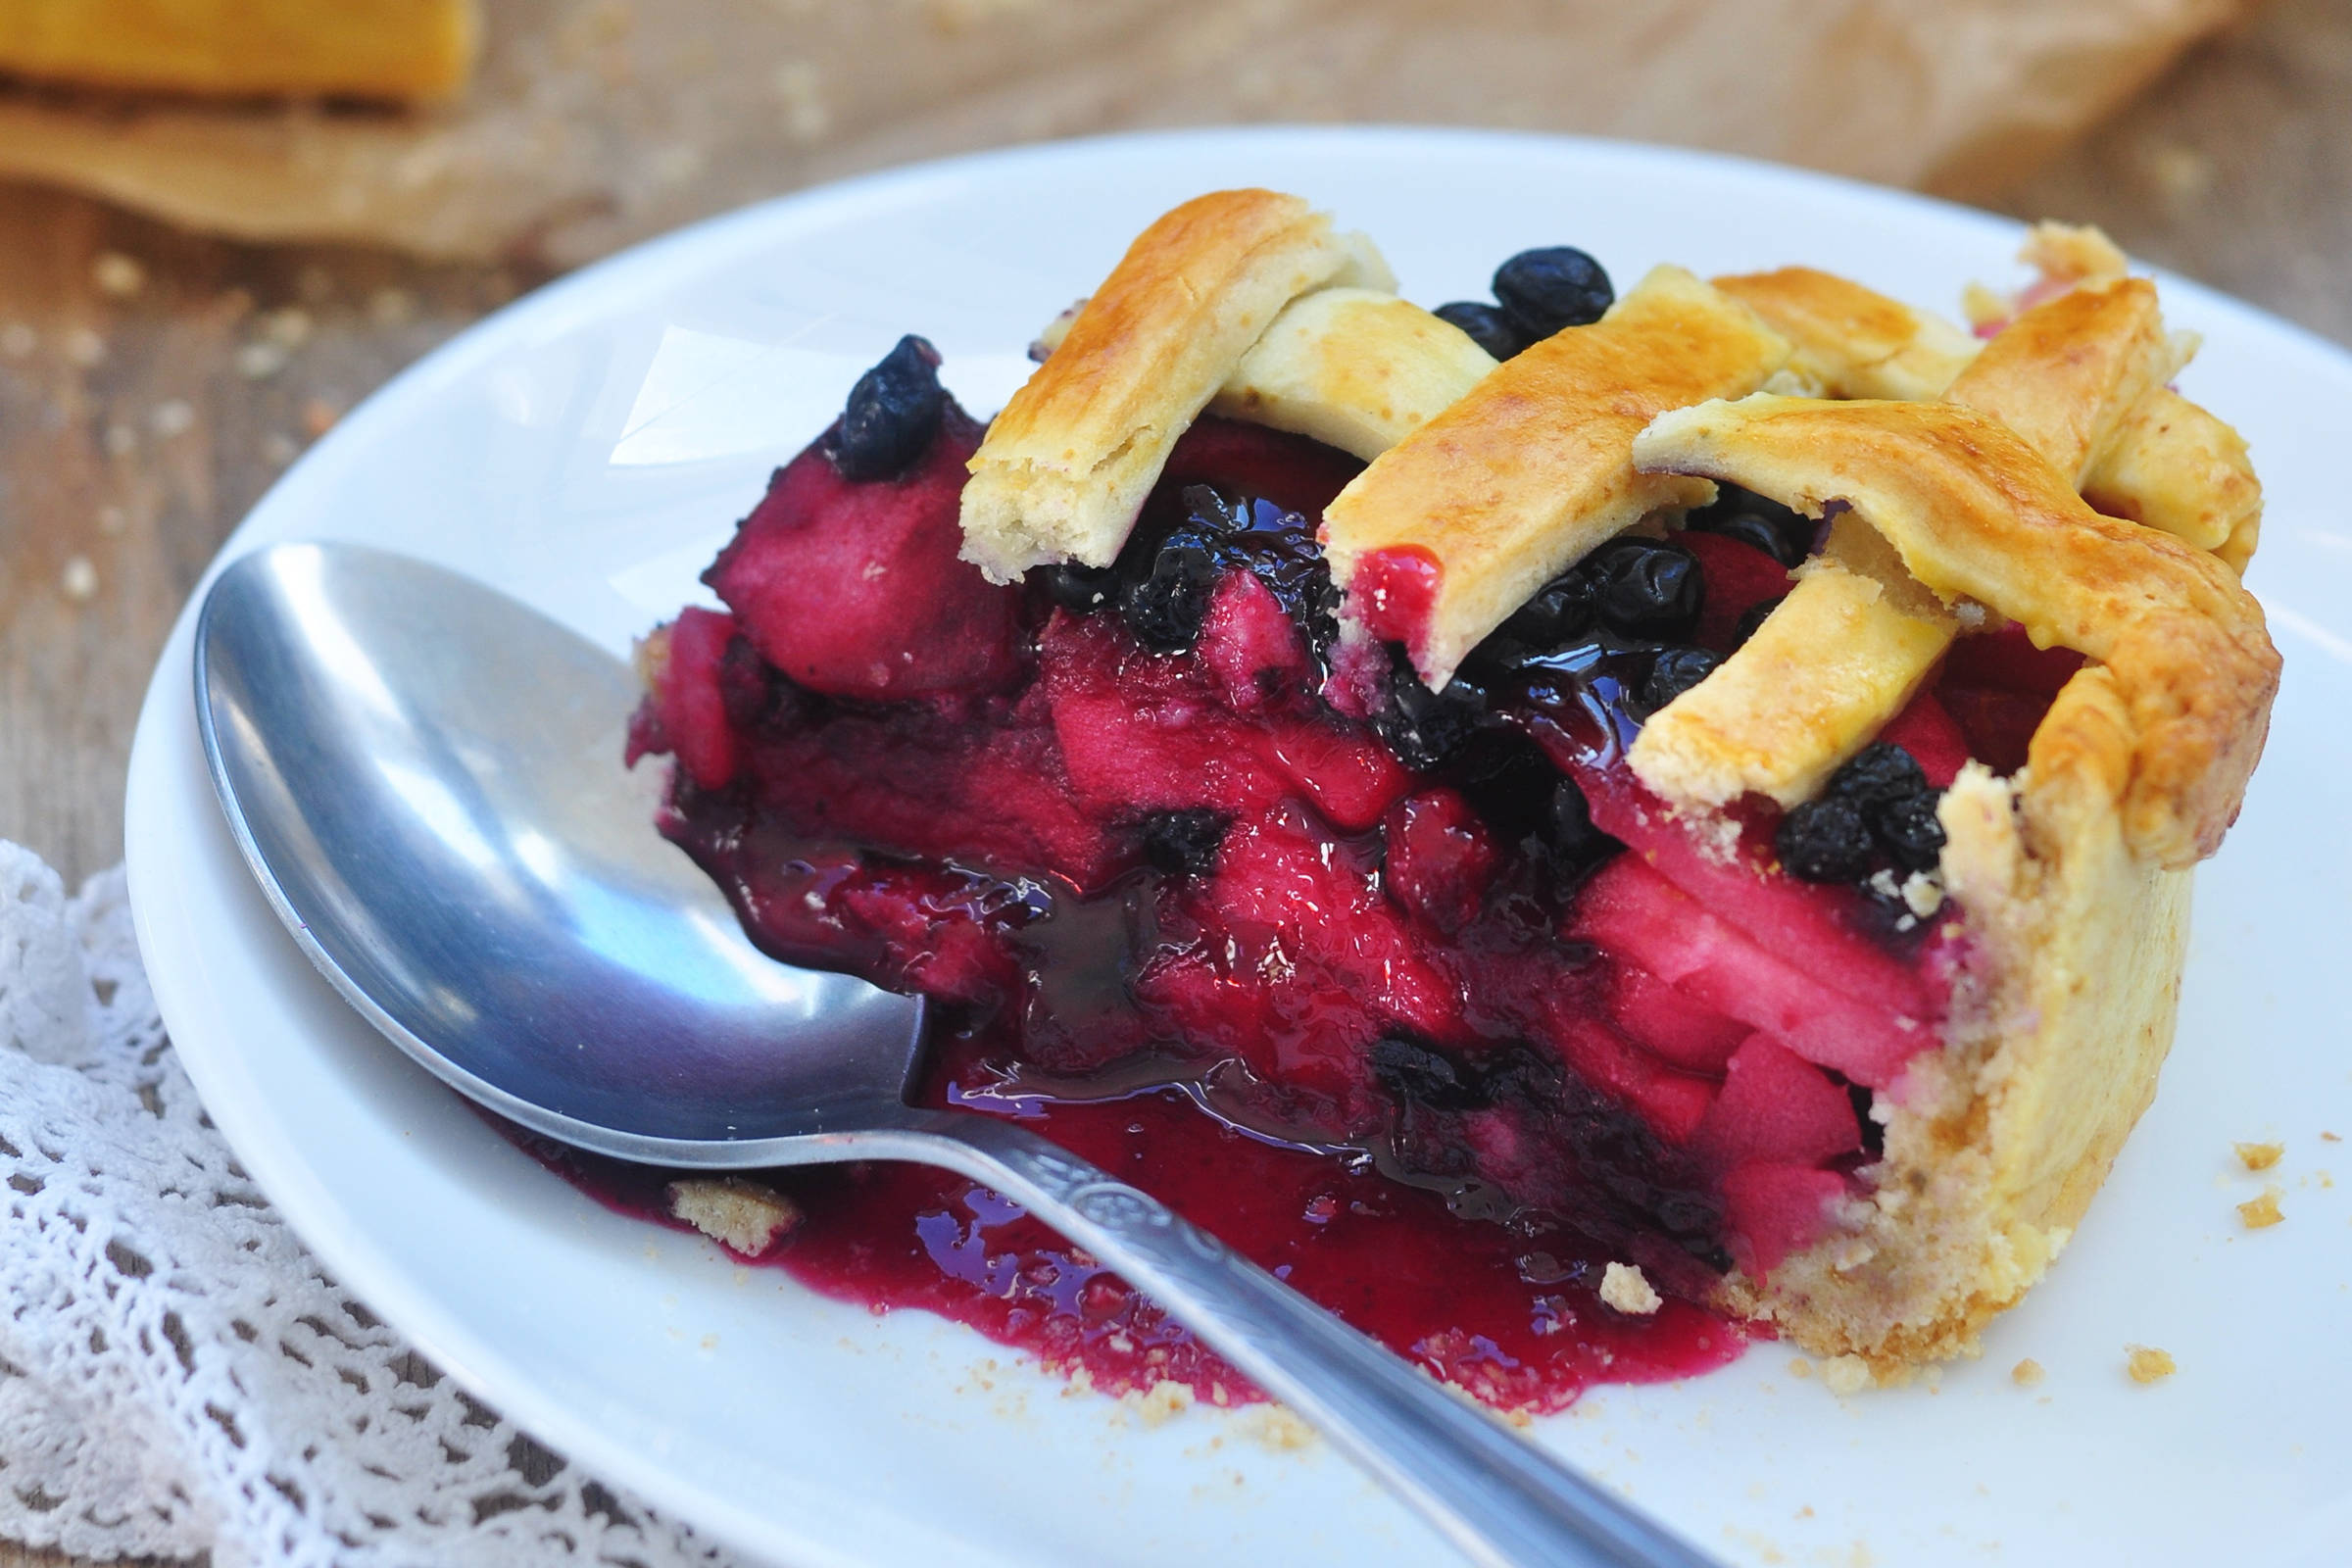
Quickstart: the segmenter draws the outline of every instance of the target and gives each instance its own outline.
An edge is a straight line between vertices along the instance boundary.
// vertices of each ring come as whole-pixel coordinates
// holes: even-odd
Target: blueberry
[[[1218,851],[1231,823],[1228,815],[1208,808],[1182,808],[1150,813],[1141,825],[1140,838],[1145,859],[1152,867],[1168,877],[1201,876],[1211,870]]]
[[[1138,642],[1152,653],[1171,654],[1190,650],[1198,639],[1220,567],[1212,540],[1197,525],[1186,524],[1171,530],[1156,548],[1145,576],[1129,581],[1121,593],[1120,612]]]
[[[1419,772],[1434,768],[1457,753],[1475,735],[1487,713],[1487,693],[1476,683],[1458,676],[1440,693],[1432,693],[1420,680],[1400,649],[1395,654],[1387,706],[1373,720],[1375,728],[1401,763]]]
[[[1778,829],[1775,842],[1782,862],[1791,874],[1810,883],[1855,882],[1870,873],[1877,854],[1877,845],[1860,808],[1850,800],[1827,796],[1789,809]]]
[[[1576,863],[1591,859],[1615,847],[1616,841],[1601,833],[1592,823],[1588,800],[1573,778],[1559,777],[1551,794],[1544,830],[1545,847],[1558,858]]]
[[[1597,584],[1597,612],[1608,628],[1629,636],[1675,642],[1687,637],[1697,618],[1703,599],[1703,575],[1694,557],[1685,547],[1659,540],[1620,539],[1603,546],[1589,562],[1589,571]]]
[[[1699,530],[1738,540],[1770,556],[1785,566],[1794,566],[1804,559],[1805,554],[1788,535],[1765,517],[1752,511],[1743,511],[1725,516],[1692,523]]]
[[[1184,487],[1180,498],[1191,520],[1213,534],[1240,534],[1248,531],[1253,526],[1254,509],[1250,500],[1207,484],[1197,484]]]
[[[1936,868],[1946,839],[1936,813],[1939,791],[1904,796],[1865,813],[1878,841],[1897,866],[1906,871],[1927,871]]]
[[[1491,1098],[1471,1070],[1440,1052],[1409,1039],[1392,1036],[1376,1041],[1369,1052],[1369,1064],[1376,1079],[1398,1102],[1415,1102],[1440,1110],[1467,1110],[1491,1104]]]
[[[1515,730],[1496,727],[1483,730],[1455,760],[1455,782],[1481,817],[1502,843],[1513,845],[1547,833],[1553,787],[1560,780],[1556,766],[1531,742]]]
[[[1463,301],[1440,305],[1432,314],[1459,328],[1491,356],[1498,361],[1510,359],[1527,346],[1527,340],[1501,308],[1484,303]]]
[[[1574,568],[1544,584],[1498,628],[1497,636],[1538,653],[1564,648],[1590,631],[1596,616],[1600,586],[1593,574]]]
[[[1502,264],[1493,278],[1494,294],[1523,334],[1533,341],[1546,337],[1565,327],[1588,324],[1600,318],[1616,298],[1606,272],[1589,254],[1571,247],[1552,247],[1523,251]]]
[[[1690,513],[1688,521],[1690,527],[1738,538],[1769,553],[1784,565],[1794,566],[1809,554],[1817,526],[1814,520],[1785,506],[1738,486],[1722,484],[1714,502]]]
[[[1641,699],[1647,710],[1654,713],[1700,682],[1721,663],[1720,657],[1705,649],[1694,647],[1676,647],[1663,650],[1653,660],[1641,691]]]
[[[1047,591],[1053,602],[1073,614],[1084,614],[1115,604],[1121,591],[1116,567],[1092,567],[1072,561],[1048,568],[1046,576]]]
[[[946,396],[936,373],[942,357],[926,339],[909,334],[854,385],[831,448],[832,461],[844,477],[858,482],[892,478],[906,471],[925,454],[939,425]]]
[[[1783,602],[1786,595],[1758,602],[1742,613],[1736,624],[1734,636],[1734,648],[1740,646],[1752,637],[1770,615]]]
[[[1886,806],[1897,801],[1927,794],[1931,788],[1920,766],[1907,751],[1893,743],[1878,742],[1867,747],[1833,773],[1824,792],[1829,797],[1845,800],[1867,810]]]

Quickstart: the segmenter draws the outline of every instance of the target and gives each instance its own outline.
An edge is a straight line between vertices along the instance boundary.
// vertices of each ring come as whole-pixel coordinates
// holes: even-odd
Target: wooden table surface
[[[121,858],[123,777],[131,732],[151,667],[172,619],[218,544],[296,454],[356,400],[440,340],[538,279],[498,269],[431,266],[351,249],[258,248],[188,236],[74,195],[0,184],[0,835],[32,847],[73,881]],[[2352,8],[2334,0],[2279,0],[2240,32],[2197,50],[2112,123],[1998,201],[2008,213],[2097,221],[2133,255],[2174,268],[2352,344]],[[49,1568],[72,1559],[0,1542],[0,1568]]]

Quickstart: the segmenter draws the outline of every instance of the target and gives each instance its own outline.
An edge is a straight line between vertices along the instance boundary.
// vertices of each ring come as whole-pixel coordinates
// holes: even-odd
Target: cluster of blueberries
[[[1815,882],[1865,882],[1883,867],[1905,873],[1935,869],[1946,839],[1936,812],[1942,793],[1931,785],[1915,759],[1899,745],[1878,741],[1835,771],[1820,797],[1789,809],[1777,830],[1776,846],[1784,866],[1800,879]]]
[[[1429,692],[1401,658],[1395,660],[1386,709],[1375,720],[1395,754],[1408,765],[1424,770],[1441,762],[1486,719],[1494,687],[1513,687],[1553,674],[1612,674],[1623,689],[1630,717],[1644,718],[1698,683],[1721,662],[1714,651],[1689,643],[1704,601],[1704,576],[1693,553],[1672,540],[1623,536],[1599,548],[1543,587],[1470,655],[1459,674],[1440,693]],[[1810,519],[1761,497],[1726,485],[1715,502],[1690,514],[1688,527],[1741,539],[1790,566],[1803,559],[1815,528]],[[1736,637],[1744,642],[1779,601],[1755,605],[1741,617]]]
[[[1196,483],[1180,491],[1180,516],[1156,523],[1147,515],[1110,566],[1098,568],[1070,562],[1048,569],[1047,589],[1054,602],[1075,614],[1115,610],[1142,647],[1161,655],[1189,651],[1198,641],[1215,585],[1229,568],[1253,571],[1298,627],[1316,658],[1323,658],[1337,637],[1339,596],[1315,538],[1315,523],[1269,501],[1243,496],[1216,486]]]
[[[1461,329],[1496,360],[1508,360],[1529,346],[1564,328],[1597,321],[1615,301],[1613,286],[1605,270],[1587,252],[1571,247],[1557,246],[1526,250],[1505,261],[1493,276],[1492,289],[1497,303],[1459,301],[1439,306],[1433,314]]]

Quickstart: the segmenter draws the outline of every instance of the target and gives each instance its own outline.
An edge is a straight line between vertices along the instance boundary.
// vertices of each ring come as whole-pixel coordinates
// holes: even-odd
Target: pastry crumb
[[[2045,1370],[2036,1359],[2029,1357],[2020,1360],[2011,1370],[2010,1376],[2014,1384],[2022,1388],[2032,1388],[2041,1385],[2045,1376]]]
[[[1659,1310],[1664,1300],[1649,1283],[1640,1266],[1611,1261],[1606,1266],[1598,1295],[1603,1302],[1618,1311],[1632,1315],[1650,1315]]]
[[[1132,1411],[1145,1429],[1154,1429],[1187,1410],[1195,1403],[1195,1396],[1190,1386],[1163,1379],[1146,1392],[1129,1391],[1121,1396],[1120,1403]]]
[[[2128,1373],[2134,1384],[2151,1385],[2173,1375],[2177,1370],[2177,1363],[2170,1353],[2160,1348],[2145,1346],[2128,1345]]]
[[[1821,1368],[1824,1384],[1835,1394],[1841,1396],[1852,1395],[1872,1386],[1874,1380],[1868,1363],[1861,1356],[1849,1353],[1833,1357],[1823,1363]]]
[[[1312,1448],[1320,1440],[1320,1434],[1303,1419],[1288,1408],[1277,1403],[1256,1407],[1240,1418],[1237,1424],[1245,1437],[1271,1452],[1297,1452]]]
[[[802,1222],[803,1212],[791,1200],[758,1183],[734,1177],[719,1179],[686,1179],[669,1184],[666,1193],[670,1213],[742,1257],[756,1258],[764,1254]]]
[[[1804,1357],[1800,1356],[1791,1359],[1788,1368],[1789,1375],[1799,1380],[1809,1379],[1813,1370],[1812,1363]]]
[[[2279,1205],[2282,1189],[2272,1184],[2260,1197],[2235,1205],[2245,1228],[2252,1230],[2264,1229],[2281,1223],[2284,1217]]]
[[[2285,1146],[2281,1143],[2254,1143],[2240,1142],[2233,1145],[2235,1154],[2247,1171],[2259,1171],[2268,1169],[2276,1165],[2283,1155]]]
[[[2323,1130],[2319,1135],[2323,1141],[2332,1143],[2339,1143],[2343,1141],[2341,1137],[2333,1132]]]
[[[1912,913],[1924,919],[1937,912],[1944,902],[1944,890],[1937,877],[1926,872],[1913,872],[1900,886],[1900,895]]]

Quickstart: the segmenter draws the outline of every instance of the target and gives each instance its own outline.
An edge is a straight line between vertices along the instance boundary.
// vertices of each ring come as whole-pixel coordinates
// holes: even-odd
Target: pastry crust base
[[[1762,1284],[1735,1274],[1725,1285],[1722,1305],[1772,1320],[1792,1342],[1820,1355],[1859,1355],[1882,1381],[1898,1380],[1915,1363],[1975,1353],[1980,1330],[2038,1279],[2069,1239],[2152,1095],[2173,1031],[2187,930],[2191,872],[2166,870],[2129,852],[2113,808],[2112,747],[2095,733],[2122,719],[2111,682],[2094,668],[2060,696],[2019,790],[1973,763],[1944,800],[1945,875],[1973,944],[1940,1051],[1921,1055],[1893,1094],[1881,1097],[1886,1141],[1872,1199],[1845,1205],[1831,1236],[1784,1261]]]

